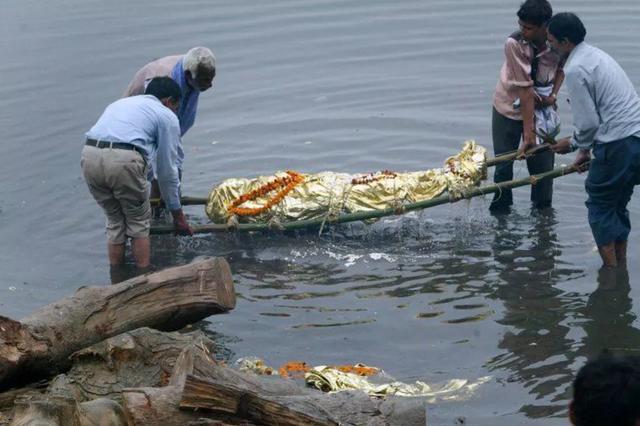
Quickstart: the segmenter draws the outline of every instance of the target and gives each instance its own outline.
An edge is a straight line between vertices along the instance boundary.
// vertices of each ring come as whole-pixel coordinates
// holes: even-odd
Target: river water
[[[106,105],[120,95],[136,70],[150,60],[203,44],[214,49],[219,67],[213,90],[202,95],[196,124],[185,138],[184,194],[203,197],[222,178],[270,174],[276,170],[367,172],[383,169],[404,171],[438,167],[470,138],[490,149],[490,103],[502,57],[503,39],[516,28],[517,2],[492,0],[366,1],[348,0],[196,1],[1,0],[0,15],[0,314],[18,318],[89,283],[103,285],[108,281],[103,216],[86,189],[78,166],[84,131],[91,127]],[[431,406],[434,423],[465,415],[471,425],[564,424],[572,379],[585,360],[605,347],[634,351],[640,348],[638,312],[640,265],[631,261],[628,277],[599,281],[599,260],[586,220],[582,174],[556,180],[554,209],[544,212],[530,212],[527,187],[515,191],[517,206],[511,215],[497,219],[487,213],[489,198],[456,203],[368,225],[352,224],[318,233],[287,235],[227,235],[153,238],[153,262],[162,267],[182,264],[200,256],[224,256],[230,261],[239,298],[237,308],[229,314],[211,317],[201,325],[217,338],[227,359],[256,355],[275,367],[288,360],[303,360],[313,365],[362,362],[380,367],[402,381],[444,382],[450,379],[492,377],[470,399]],[[640,10],[638,0],[618,0],[610,4],[592,0],[554,1],[556,11],[574,10],[586,21],[588,41],[608,51],[622,64],[636,86],[640,85],[640,49],[637,44]],[[571,118],[564,90],[559,98],[565,133],[569,134]],[[202,208],[188,207],[191,221],[206,223]],[[637,230],[632,232],[629,259],[638,259]],[[638,198],[629,205],[633,216],[638,217]],[[527,176],[526,168],[517,164],[516,177]],[[572,155],[556,162],[570,164]]]

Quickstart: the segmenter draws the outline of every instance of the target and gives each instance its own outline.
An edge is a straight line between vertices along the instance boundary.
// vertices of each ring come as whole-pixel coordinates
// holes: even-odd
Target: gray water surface
[[[368,1],[347,0],[193,1],[1,0],[0,9],[0,313],[17,319],[88,284],[104,285],[108,279],[103,215],[85,188],[78,163],[84,135],[108,104],[118,98],[137,69],[154,58],[183,52],[196,45],[210,46],[217,55],[218,73],[212,90],[203,94],[195,126],[185,138],[184,194],[203,196],[223,178],[270,174],[277,170],[366,172],[384,169],[403,171],[438,167],[470,138],[490,149],[491,96],[502,60],[503,39],[516,28],[517,2],[492,0]],[[316,365],[361,362],[380,367],[399,380],[436,382],[492,376],[470,400],[433,406],[434,419],[467,416],[471,425],[564,424],[571,380],[584,361],[605,347],[634,351],[640,349],[640,333],[637,322],[640,266],[632,260],[628,277],[617,277],[617,285],[598,277],[599,258],[586,221],[584,175],[570,175],[556,182],[554,208],[544,212],[530,212],[527,187],[515,191],[517,209],[508,217],[494,218],[487,213],[489,198],[448,205],[368,225],[352,224],[318,233],[283,235],[227,235],[153,238],[153,262],[162,267],[182,264],[202,255],[225,256],[231,264],[239,298],[237,308],[229,314],[211,317],[202,324],[222,344],[225,358],[257,355],[274,367],[293,359]],[[640,9],[638,1],[565,0],[553,2],[556,11],[574,10],[585,20],[589,41],[611,53],[624,67],[637,88],[640,84],[640,48],[637,43]],[[566,135],[572,118],[563,91],[559,101]],[[638,234],[632,231],[628,258],[638,259]],[[189,207],[192,222],[206,223],[202,208]],[[630,204],[631,216],[638,218],[638,199]],[[526,168],[516,164],[516,177],[527,176]],[[557,159],[559,164],[571,162],[572,156]]]

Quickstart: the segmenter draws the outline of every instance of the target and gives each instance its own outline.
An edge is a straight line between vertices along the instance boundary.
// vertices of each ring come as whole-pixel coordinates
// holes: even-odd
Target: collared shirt
[[[576,46],[568,57],[565,68],[566,84],[573,116],[573,120],[575,131],[571,141],[572,145],[585,149],[590,149],[596,143],[606,143],[622,139],[634,135],[640,136],[640,99],[632,83],[625,72],[617,62],[606,53],[599,49],[583,42]]]
[[[194,125],[200,92],[194,89],[187,83],[183,66],[183,55],[173,55],[158,59],[145,65],[137,72],[124,93],[123,97],[138,95],[144,93],[146,85],[151,78],[162,76],[168,76],[178,83],[181,89],[182,96],[178,113],[178,118],[180,123],[181,137]],[[182,142],[179,147],[179,166],[181,170],[184,159],[184,155]]]
[[[512,36],[506,39],[504,47],[505,61],[502,66],[494,94],[493,105],[498,112],[508,118],[515,120],[522,120],[521,110],[513,107],[514,102],[519,98],[519,88],[534,86],[534,82],[531,78],[531,68],[534,55],[534,50],[531,44],[522,38],[517,39]],[[552,85],[554,81],[561,59],[558,54],[554,53],[547,45],[544,50],[537,53],[538,63],[536,75],[536,84],[543,86]]]
[[[140,148],[146,153],[145,157],[148,163],[155,159],[156,173],[162,196],[170,210],[176,210],[181,208],[179,195],[178,148],[180,141],[180,131],[178,119],[174,113],[160,102],[154,95],[141,95],[121,99],[109,105],[95,124],[86,134],[87,138],[105,141],[128,143]]]

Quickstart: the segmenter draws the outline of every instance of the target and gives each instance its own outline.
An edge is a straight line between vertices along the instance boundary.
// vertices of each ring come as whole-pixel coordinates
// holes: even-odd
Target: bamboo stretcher
[[[231,225],[225,224],[215,224],[193,225],[192,230],[196,234],[236,231],[281,231],[320,228],[336,224],[382,218],[388,216],[404,214],[413,211],[420,210],[489,194],[499,193],[503,190],[532,185],[543,179],[554,179],[583,170],[572,165],[558,168],[547,172],[501,183],[470,188],[461,194],[455,195],[446,193],[434,198],[418,202],[405,204],[398,208],[392,208],[347,214],[331,215],[317,219],[272,223],[244,223]],[[517,160],[518,152],[513,152],[485,160],[486,166],[490,167],[498,164]],[[150,233],[155,235],[172,234],[175,230],[173,225],[157,225],[151,227]],[[182,206],[193,205],[206,205],[209,198],[191,197],[181,197]],[[542,144],[527,152],[526,157],[548,150],[549,144]],[[152,205],[158,205],[159,199],[151,200]]]

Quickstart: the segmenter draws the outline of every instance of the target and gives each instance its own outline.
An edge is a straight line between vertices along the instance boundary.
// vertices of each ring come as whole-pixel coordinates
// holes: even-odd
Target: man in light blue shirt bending
[[[168,77],[158,77],[150,80],[144,95],[123,98],[109,105],[97,122],[86,134],[87,139],[82,152],[81,167],[90,192],[104,211],[107,218],[106,230],[108,241],[108,253],[112,283],[125,279],[124,266],[125,243],[128,236],[132,241],[132,248],[138,274],[148,272],[150,268],[150,250],[149,233],[151,217],[147,175],[150,162],[155,159],[159,186],[163,198],[172,215],[177,234],[192,235],[192,231],[182,211],[179,194],[180,183],[178,170],[179,162],[178,148],[180,141],[180,127],[176,113],[180,105],[181,91],[177,83]]]
[[[603,51],[584,42],[586,30],[580,19],[574,13],[560,13],[552,17],[548,24],[548,39],[553,49],[566,59],[564,70],[575,130],[573,136],[562,139],[552,148],[557,154],[578,150],[574,164],[578,166],[591,160],[585,186],[588,196],[586,203],[589,223],[605,268],[625,267],[627,242],[631,227],[627,205],[632,195],[634,186],[640,183],[640,98],[625,72],[616,61]]]

